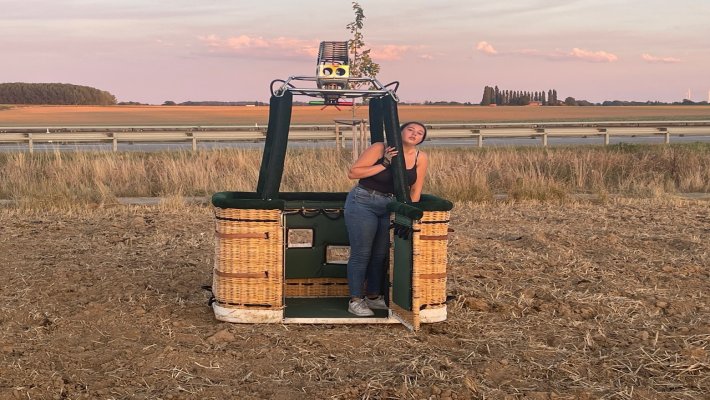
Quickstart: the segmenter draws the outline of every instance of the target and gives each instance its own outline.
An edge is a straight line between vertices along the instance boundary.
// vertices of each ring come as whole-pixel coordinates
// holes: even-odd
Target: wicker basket
[[[219,307],[230,309],[269,310],[279,310],[283,308],[283,228],[281,210],[227,209],[215,208],[216,225],[215,242],[215,260],[212,289]]]
[[[348,297],[349,292],[346,278],[291,278],[284,280],[284,216],[282,210],[231,209],[215,208],[215,261],[213,275],[213,291],[216,301],[213,306],[217,319],[232,322],[257,323],[276,323],[284,321],[284,297]],[[413,304],[419,311],[417,315],[402,309],[398,312],[411,314],[414,319],[424,324],[446,320],[446,279],[449,212],[424,212],[422,219],[413,221],[414,234],[412,240],[414,271],[412,286],[415,297]]]
[[[446,285],[447,263],[448,226],[450,214],[448,211],[437,211],[435,212],[425,212],[420,220],[414,221],[413,252],[413,260],[414,266],[417,291],[421,318],[421,322],[436,322],[446,319]]]
[[[349,297],[349,292],[347,278],[309,278],[301,279],[291,278],[286,280],[286,297]]]

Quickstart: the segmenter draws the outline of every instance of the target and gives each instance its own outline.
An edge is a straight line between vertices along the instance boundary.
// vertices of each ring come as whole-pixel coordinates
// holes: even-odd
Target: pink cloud
[[[573,48],[570,54],[571,57],[593,62],[614,62],[618,60],[618,58],[615,54],[604,51],[590,51],[582,49],[577,48]]]
[[[499,51],[486,41],[482,41],[477,44],[476,49],[484,54],[495,55],[514,55],[539,58],[543,58],[554,61],[563,60],[581,60],[591,62],[614,62],[618,61],[618,56],[612,53],[605,51],[591,51],[578,48],[574,48],[570,51],[557,50],[547,51],[535,49],[523,49],[508,51]]]
[[[644,61],[651,63],[679,63],[683,61],[679,59],[672,57],[659,57],[646,53],[645,53],[641,55],[641,57]]]
[[[198,36],[198,38],[203,45],[210,53],[248,55],[254,57],[272,58],[277,57],[291,57],[296,58],[309,57],[315,59],[318,53],[319,40],[306,40],[286,37],[266,38],[259,36],[242,35],[225,38],[216,35]],[[371,47],[371,56],[375,61],[384,60],[389,61],[402,59],[404,55],[416,49],[416,46],[402,45],[376,45]]]
[[[413,46],[403,45],[384,45],[380,46],[373,46],[371,50],[371,55],[374,60],[385,60],[389,61],[394,60],[400,60],[403,56],[405,54],[411,50]]]
[[[492,45],[485,41],[481,41],[477,43],[476,49],[479,51],[485,54],[494,55],[498,53],[498,52]]]
[[[318,51],[318,42],[313,40],[305,40],[285,37],[267,38],[244,35],[222,38],[216,35],[198,36],[198,38],[209,51],[213,53],[234,54],[241,54],[259,57],[309,57],[313,58],[317,57]]]
[[[270,43],[264,39],[260,37],[250,37],[246,35],[239,35],[241,36],[227,38],[223,41],[217,40],[211,42],[211,45],[223,46],[231,49],[236,50],[251,48],[266,48],[270,47]]]

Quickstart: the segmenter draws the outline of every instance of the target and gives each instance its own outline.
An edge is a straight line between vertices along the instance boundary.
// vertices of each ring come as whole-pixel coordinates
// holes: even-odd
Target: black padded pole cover
[[[274,136],[274,130],[278,113],[278,108],[281,103],[278,97],[272,95],[270,99],[268,125],[262,158],[256,192],[261,195],[263,192],[266,179],[267,179],[269,162],[271,157],[271,153]]]
[[[293,94],[287,91],[283,96],[276,98],[276,105],[274,113],[273,124],[270,111],[269,130],[273,137],[271,143],[266,171],[259,171],[265,174],[262,190],[259,194],[261,198],[265,200],[278,198],[279,189],[283,173],[286,150],[287,146],[291,115]]]
[[[369,119],[371,142],[373,144],[379,142],[384,142],[384,124],[382,104],[382,99],[378,97],[379,98],[373,98],[369,100]]]
[[[393,174],[395,194],[398,201],[402,203],[411,204],[411,200],[408,186],[406,182],[404,156],[399,123],[397,103],[391,95],[387,95],[382,98],[384,119],[384,128],[387,139],[387,145],[391,147],[395,147],[399,154],[393,158],[391,166]]]

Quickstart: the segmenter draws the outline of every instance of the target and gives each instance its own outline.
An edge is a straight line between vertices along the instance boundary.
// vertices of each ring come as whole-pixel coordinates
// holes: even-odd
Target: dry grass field
[[[592,195],[602,199],[612,195],[645,198],[684,193],[710,193],[710,144],[688,145],[632,145],[597,147],[508,148],[460,149],[423,147],[431,159],[426,181],[426,191],[456,201],[491,201],[498,195],[506,195],[510,198],[561,201],[577,195]],[[218,149],[200,151],[130,152],[90,152],[0,153],[0,199],[12,199],[22,206],[30,208],[59,207],[68,208],[79,205],[114,204],[119,197],[208,196],[215,192],[228,190],[255,191],[262,154],[258,149]],[[345,192],[354,184],[345,175],[351,160],[349,152],[330,148],[290,149],[287,153],[281,191],[310,191]]]
[[[0,110],[0,127],[19,126],[116,126],[121,125],[144,126],[184,125],[193,126],[226,125],[265,125],[268,120],[268,107],[172,106],[19,106]],[[656,106],[630,107],[491,107],[469,106],[423,106],[401,105],[399,109],[400,121],[417,120],[427,123],[480,122],[604,121],[615,120],[710,120],[710,106]],[[349,119],[353,116],[347,106],[339,111],[331,106],[322,111],[320,106],[296,106],[293,111],[292,124],[332,124],[335,119]],[[357,118],[367,118],[367,107],[357,109]]]

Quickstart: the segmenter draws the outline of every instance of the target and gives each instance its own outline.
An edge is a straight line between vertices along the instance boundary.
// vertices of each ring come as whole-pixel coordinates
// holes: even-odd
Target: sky
[[[400,81],[398,96],[405,102],[441,101],[480,102],[484,86],[526,91],[556,89],[561,100],[569,96],[594,102],[607,100],[702,101],[710,97],[710,0],[498,0],[359,0],[365,14],[363,35],[374,61],[381,65],[380,82]],[[118,100],[160,104],[166,101],[268,101],[271,80],[314,73],[318,46],[321,41],[343,41],[352,37],[345,26],[354,19],[351,1],[275,0],[265,1],[201,0],[0,0],[0,82],[55,82],[91,86],[114,93]]]

